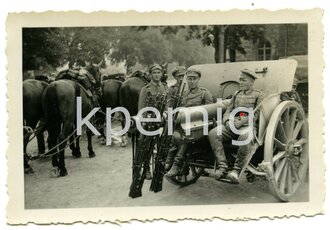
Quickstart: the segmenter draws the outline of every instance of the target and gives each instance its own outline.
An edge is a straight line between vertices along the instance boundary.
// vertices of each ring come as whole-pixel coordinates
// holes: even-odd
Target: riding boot
[[[223,150],[223,147],[217,147],[215,151],[214,152],[215,161],[216,165],[215,174],[215,179],[218,180],[224,176],[224,175],[227,171],[228,166],[227,166],[225,154]]]
[[[187,148],[187,144],[181,145],[174,159],[174,162],[172,167],[169,172],[166,173],[167,178],[168,177],[172,177],[176,176],[180,173],[183,162],[185,157],[185,153]]]
[[[177,152],[177,149],[174,145],[174,147],[172,147],[169,151],[165,164],[165,171],[166,171],[170,170],[171,166],[172,168],[173,162]]]
[[[152,179],[152,175],[150,171],[150,166],[147,166],[146,169],[146,174],[145,179],[147,180],[151,180]]]
[[[237,154],[237,156],[234,165],[233,170],[229,172],[227,177],[234,183],[238,184],[239,182],[239,178],[243,168],[246,162],[246,159],[249,153],[250,149],[248,145],[246,146],[241,146],[238,151]]]

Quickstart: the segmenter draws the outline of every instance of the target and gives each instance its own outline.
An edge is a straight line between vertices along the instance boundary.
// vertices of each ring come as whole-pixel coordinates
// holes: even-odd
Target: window
[[[270,60],[271,58],[271,45],[269,41],[266,40],[264,41],[260,43],[259,43],[257,55],[258,60]]]

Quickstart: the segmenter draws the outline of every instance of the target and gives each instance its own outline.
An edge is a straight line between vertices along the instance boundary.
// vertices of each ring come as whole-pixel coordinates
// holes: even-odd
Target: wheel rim
[[[185,165],[182,169],[179,175],[174,177],[166,177],[167,180],[173,184],[181,186],[186,186],[196,182],[201,175],[203,170],[203,168],[194,166],[192,165]]]
[[[270,163],[270,179],[269,186],[273,194],[282,201],[287,201],[291,199],[297,191],[299,187],[304,180],[308,166],[308,126],[302,108],[298,103],[290,101],[286,101],[277,106],[273,113],[268,126],[265,141],[265,155],[264,160]]]

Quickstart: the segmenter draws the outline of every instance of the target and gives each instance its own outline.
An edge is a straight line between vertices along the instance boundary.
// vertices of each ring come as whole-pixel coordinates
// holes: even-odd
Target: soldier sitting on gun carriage
[[[141,91],[139,96],[138,109],[139,111],[144,108],[147,107],[153,107],[158,109],[159,110],[161,108],[158,108],[161,104],[166,95],[168,89],[166,83],[162,83],[161,80],[162,74],[163,76],[163,71],[162,67],[158,64],[153,64],[149,69],[150,79],[151,79],[150,83],[143,87]],[[151,180],[152,176],[150,172],[150,168],[149,164],[147,170],[146,175],[146,179]],[[143,143],[142,139],[147,138],[155,138],[151,136],[146,136],[141,134],[139,138],[139,142]],[[154,116],[151,114],[144,114],[144,116]],[[154,129],[160,128],[158,127],[154,127]],[[148,149],[143,150],[148,152]],[[150,131],[152,130],[147,130]]]
[[[186,72],[186,80],[188,84],[188,89],[183,93],[182,97],[182,101],[180,107],[189,107],[209,104],[213,103],[213,98],[211,93],[206,89],[199,86],[198,83],[201,77],[201,72],[193,68],[189,68]],[[185,150],[187,149],[188,144],[184,144],[179,147],[177,151],[173,149],[169,152],[165,167],[166,171],[170,169],[165,176],[172,177],[178,175],[184,159]],[[173,76],[176,74],[175,71]],[[173,162],[173,166],[172,167],[172,162]],[[173,161],[174,157],[174,162]]]
[[[264,96],[262,92],[253,88],[255,79],[257,78],[253,71],[252,71],[246,69],[242,70],[239,78],[240,86],[240,90],[235,93],[228,108],[227,108],[223,118],[222,129],[222,135],[217,135],[217,126],[210,131],[208,136],[216,162],[216,180],[226,179],[229,180],[233,183],[239,183],[239,176],[246,162],[246,158],[251,151],[253,144],[253,140],[248,144],[239,146],[233,168],[228,173],[228,164],[224,149],[223,143],[236,139],[240,141],[245,141],[248,137],[248,132],[240,135],[234,134],[229,124],[229,114],[235,109],[239,107],[255,109],[262,101]],[[238,112],[234,119],[234,125],[237,130],[244,130],[249,126],[247,113],[243,112]],[[257,120],[259,116],[259,112],[258,110],[254,112],[253,125],[253,133],[257,132]]]

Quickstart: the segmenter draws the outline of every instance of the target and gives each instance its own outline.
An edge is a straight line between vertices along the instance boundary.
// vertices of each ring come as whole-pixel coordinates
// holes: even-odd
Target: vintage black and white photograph
[[[243,21],[226,22],[210,21],[199,23],[195,19],[189,24],[177,21],[175,25],[162,21],[158,24],[143,23],[98,25],[69,23],[57,25],[42,23],[24,24],[15,32],[22,35],[15,44],[21,56],[11,56],[9,61],[21,63],[17,76],[8,76],[9,81],[15,81],[14,91],[19,91],[16,107],[15,130],[18,145],[21,152],[15,152],[16,166],[22,196],[19,200],[24,211],[100,208],[164,208],[174,216],[183,217],[184,207],[204,208],[219,206],[225,209],[234,205],[268,205],[276,207],[296,205],[300,208],[316,199],[312,191],[318,190],[322,196],[323,187],[317,188],[310,186],[318,182],[311,170],[317,166],[310,159],[310,149],[314,149],[321,131],[311,131],[316,118],[310,110],[312,97],[311,85],[319,87],[320,76],[311,76],[311,46],[319,47],[315,33],[317,22],[298,20],[247,23]],[[34,17],[47,18],[47,14],[41,15],[35,13]],[[323,154],[321,150],[312,153],[316,156]],[[156,211],[152,211],[156,217],[163,217]],[[142,215],[150,218],[151,213]]]

